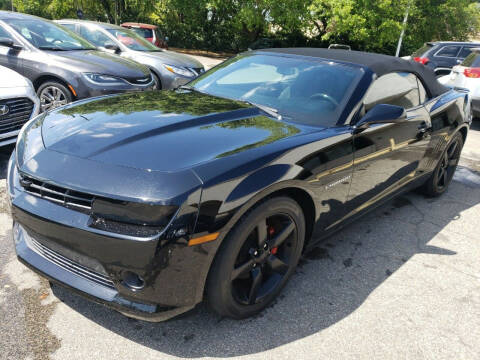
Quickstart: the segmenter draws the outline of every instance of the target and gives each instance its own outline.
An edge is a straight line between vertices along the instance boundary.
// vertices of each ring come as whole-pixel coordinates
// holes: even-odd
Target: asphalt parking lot
[[[338,233],[303,258],[297,272],[277,302],[258,317],[241,321],[218,318],[204,304],[182,317],[163,323],[150,323],[129,319],[113,311],[92,303],[57,286],[51,288],[48,282],[34,274],[16,260],[11,237],[11,219],[8,214],[4,197],[6,164],[12,147],[0,149],[0,359],[143,359],[247,357],[257,359],[480,359],[480,235],[478,224],[480,217],[480,121],[476,121],[469,134],[456,175],[447,193],[436,199],[427,199],[414,193],[407,194],[374,211],[361,220]]]

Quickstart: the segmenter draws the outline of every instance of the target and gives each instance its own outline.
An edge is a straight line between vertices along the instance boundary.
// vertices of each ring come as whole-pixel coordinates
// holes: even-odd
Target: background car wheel
[[[156,74],[152,72],[152,75],[154,83],[154,88],[158,90],[161,90],[162,88],[161,80],[159,78]]]
[[[421,189],[421,192],[428,196],[435,197],[444,193],[447,189],[452,179],[459,161],[463,145],[463,138],[461,134],[457,133],[448,145],[433,173]]]
[[[42,112],[53,109],[66,104],[72,102],[73,98],[71,92],[62,84],[58,82],[53,81],[49,81],[42,84],[37,90],[37,94],[40,99],[41,107]]]
[[[301,209],[295,201],[286,197],[279,197],[266,200],[244,215],[226,237],[214,261],[207,283],[207,295],[208,301],[213,310],[221,315],[239,319],[248,317],[258,313],[268,306],[271,302],[280,292],[294,271],[302,252],[305,234],[305,220]]]

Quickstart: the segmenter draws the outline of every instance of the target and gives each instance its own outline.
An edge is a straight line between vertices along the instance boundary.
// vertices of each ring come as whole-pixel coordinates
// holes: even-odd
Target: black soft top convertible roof
[[[401,58],[380,54],[346,50],[317,48],[274,48],[268,49],[257,50],[260,52],[267,52],[280,53],[316,57],[334,61],[338,61],[362,65],[370,69],[379,76],[396,71],[415,73],[422,81],[430,96],[436,97],[450,90],[438,82],[433,70],[425,66],[413,61],[408,61]]]

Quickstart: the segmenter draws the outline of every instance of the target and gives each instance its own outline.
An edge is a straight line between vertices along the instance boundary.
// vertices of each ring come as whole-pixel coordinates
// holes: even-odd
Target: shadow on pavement
[[[225,357],[246,355],[261,352],[293,342],[321,331],[347,317],[360,307],[367,297],[416,254],[433,254],[443,256],[456,255],[455,251],[429,245],[431,239],[445,237],[444,233],[437,237],[438,233],[447,226],[455,228],[455,221],[462,217],[462,212],[480,203],[480,173],[459,166],[459,171],[446,194],[439,198],[427,199],[414,193],[406,194],[375,210],[360,220],[331,237],[304,257],[297,271],[276,303],[257,317],[240,321],[220,318],[209,311],[206,305],[201,304],[189,314],[163,323],[150,323],[129,319],[100,305],[94,304],[58,286],[53,287],[54,293],[60,300],[92,321],[132,341],[160,352],[182,357]]]

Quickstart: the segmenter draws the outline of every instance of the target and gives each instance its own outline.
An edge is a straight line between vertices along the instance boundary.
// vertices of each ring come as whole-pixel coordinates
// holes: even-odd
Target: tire
[[[154,87],[156,90],[160,90],[162,89],[162,85],[161,81],[157,75],[152,71],[151,73],[154,81]]]
[[[247,212],[239,221],[224,240],[214,260],[207,282],[207,299],[210,306],[219,315],[239,319],[250,317],[262,311],[274,300],[281,291],[296,268],[303,249],[306,225],[303,213],[299,205],[293,199],[286,197],[276,197],[266,200]],[[265,243],[261,240],[266,238]]]
[[[459,161],[461,152],[464,144],[462,134],[456,133],[445,149],[433,173],[423,186],[418,190],[425,195],[431,197],[437,197],[443,194],[447,189],[452,179]]]
[[[41,112],[51,110],[57,107],[65,105],[73,101],[73,97],[71,92],[62,84],[58,82],[54,81],[48,81],[41,84],[37,91],[37,94],[40,99],[41,107]]]

